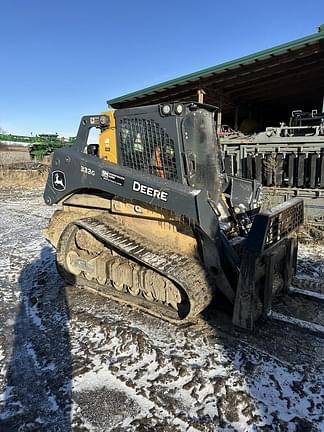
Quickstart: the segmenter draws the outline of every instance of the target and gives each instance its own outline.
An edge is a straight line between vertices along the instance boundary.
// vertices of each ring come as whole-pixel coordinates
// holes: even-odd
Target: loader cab
[[[149,174],[173,181],[188,185],[196,189],[207,189],[212,199],[217,200],[220,192],[221,176],[221,155],[216,133],[215,120],[214,120],[216,108],[211,106],[192,102],[187,103],[175,102],[140,107],[136,107],[104,112],[98,116],[86,116],[82,120],[77,139],[82,151],[99,158]],[[88,140],[90,128],[96,128],[100,130],[98,143],[93,143]]]
[[[116,110],[115,114],[116,120],[116,130],[118,162],[122,165],[170,180],[186,184],[196,189],[207,189],[214,198],[218,197],[220,178],[220,150],[216,134],[214,115],[217,108],[192,102],[188,103],[175,102],[148,106]]]

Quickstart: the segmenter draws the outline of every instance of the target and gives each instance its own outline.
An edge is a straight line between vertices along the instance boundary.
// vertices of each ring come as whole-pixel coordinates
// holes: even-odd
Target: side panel
[[[54,153],[52,165],[44,193],[45,202],[49,205],[57,203],[73,193],[83,192],[88,193],[107,194],[111,197],[116,196],[133,202],[146,203],[153,207],[171,210],[177,215],[185,217],[194,224],[199,225],[204,232],[211,238],[215,238],[218,232],[218,219],[208,201],[207,192],[203,190],[197,190],[183,184],[163,179],[154,175],[145,174],[139,171],[113,164],[94,156],[79,152],[77,147],[59,149]]]
[[[188,179],[188,184],[196,188],[202,188],[207,189],[211,198],[216,202],[218,202],[221,189],[221,161],[222,157],[217,140],[214,117],[213,113],[204,109],[198,109],[187,114],[182,122],[182,134],[184,146],[186,165],[188,171],[187,175]]]

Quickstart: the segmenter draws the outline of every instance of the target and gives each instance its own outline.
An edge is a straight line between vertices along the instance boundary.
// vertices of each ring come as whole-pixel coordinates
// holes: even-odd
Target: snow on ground
[[[303,332],[284,324],[264,321],[253,335],[232,328],[227,317],[211,308],[192,326],[179,328],[127,307],[72,287],[65,287],[55,268],[53,250],[42,237],[41,231],[54,209],[43,205],[41,192],[1,191],[0,239],[0,363],[0,431],[97,431],[292,431],[324,431],[323,386],[323,339]],[[301,246],[299,270],[310,278],[323,279],[323,246],[311,247]]]

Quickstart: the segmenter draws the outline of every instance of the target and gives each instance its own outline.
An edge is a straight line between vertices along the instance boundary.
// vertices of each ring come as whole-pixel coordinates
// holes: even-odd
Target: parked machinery
[[[58,148],[69,145],[73,145],[75,141],[75,137],[66,138],[57,136],[59,134],[41,134],[33,136],[27,136],[7,134],[0,134],[0,143],[3,143],[7,145],[21,145],[28,146],[29,152],[32,159],[41,160],[46,156],[52,154],[55,149]]]
[[[267,127],[265,131],[251,136],[246,136],[227,127],[223,127],[221,134],[221,141],[225,155],[225,167],[227,174],[241,176],[248,179],[257,179],[263,186],[264,204],[269,207],[284,201],[290,197],[299,196],[305,198],[305,213],[309,223],[324,224],[324,113],[318,113],[315,109],[311,112],[306,112],[299,110],[294,110],[288,125],[281,123],[279,127]]]
[[[142,310],[175,323],[191,319],[204,310],[212,301],[230,307],[234,324],[251,330],[260,316],[268,316],[271,311],[272,298],[289,290],[296,265],[297,243],[295,232],[303,221],[303,202],[299,199],[291,200],[267,212],[260,212],[259,199],[260,184],[256,181],[225,175],[222,168],[222,155],[214,124],[215,108],[207,105],[187,103],[169,103],[118,110],[82,117],[75,146],[55,150],[44,195],[45,202],[49,205],[60,203],[62,207],[54,215],[44,233],[56,249],[58,270],[67,282],[137,307]],[[100,129],[99,145],[88,143],[89,131],[93,128]]]
[[[57,134],[40,134],[35,137],[32,142],[29,146],[29,152],[32,159],[42,160],[46,156],[52,154],[55,149],[63,147],[68,145],[72,145],[76,139],[70,137],[67,141],[65,138],[59,138]]]

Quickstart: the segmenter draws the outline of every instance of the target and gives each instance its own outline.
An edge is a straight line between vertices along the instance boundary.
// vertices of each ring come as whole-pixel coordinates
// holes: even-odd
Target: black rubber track
[[[148,245],[148,240],[134,233],[126,232],[125,228],[117,224],[94,218],[84,218],[69,224],[62,233],[57,249],[57,258],[58,270],[68,283],[92,290],[99,294],[113,299],[123,303],[130,304],[155,316],[174,323],[181,323],[192,319],[208,306],[212,299],[212,289],[204,268],[198,260],[155,245],[154,243]],[[109,248],[114,250],[123,257],[153,270],[172,281],[184,294],[188,304],[181,310],[179,315],[173,308],[160,302],[152,302],[139,295],[135,297],[128,293],[116,291],[110,283],[103,285],[80,276],[71,275],[66,268],[66,256],[70,244],[78,229],[83,229],[87,231]]]

